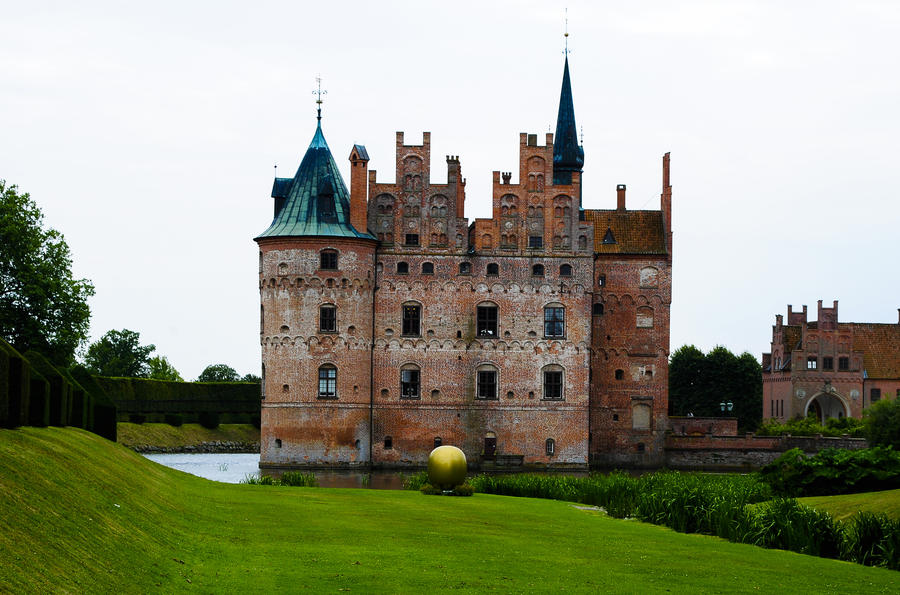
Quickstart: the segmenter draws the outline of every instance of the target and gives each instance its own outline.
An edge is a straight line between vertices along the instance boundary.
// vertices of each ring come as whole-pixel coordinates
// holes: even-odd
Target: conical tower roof
[[[558,114],[556,132],[554,140],[554,184],[566,184],[571,183],[571,172],[582,171],[584,160],[584,150],[578,143],[568,62],[567,56],[565,62]]]
[[[313,138],[293,178],[275,178],[272,194],[277,206],[282,201],[271,224],[258,238],[292,236],[329,236],[374,239],[366,230],[356,230],[350,223],[349,193],[326,142],[319,121]]]

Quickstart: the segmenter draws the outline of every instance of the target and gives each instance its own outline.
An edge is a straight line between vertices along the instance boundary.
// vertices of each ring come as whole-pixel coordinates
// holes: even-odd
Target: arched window
[[[544,266],[541,264],[536,264],[532,266],[532,275],[535,276],[540,276],[540,277],[544,276]]]
[[[337,399],[336,384],[337,370],[335,366],[330,364],[326,364],[319,367],[318,374],[318,398],[323,399]]]
[[[552,456],[555,452],[555,442],[553,438],[548,438],[545,442],[545,451],[547,456]]]
[[[632,406],[632,421],[633,429],[649,429],[651,422],[651,406],[645,403],[634,403]]]
[[[598,287],[604,287],[606,284],[606,274],[602,274],[598,276],[598,282],[597,280]]]
[[[396,270],[397,274],[400,274],[404,275],[409,273],[409,266],[407,262],[401,261],[396,264]]]
[[[596,316],[603,315],[604,311],[604,304],[602,303],[594,303],[593,306],[593,315]]]
[[[421,333],[421,305],[414,302],[409,302],[402,305],[402,336],[419,336]]]
[[[614,375],[615,379],[618,380],[623,380],[624,378],[624,370],[620,369],[616,369]]]
[[[557,401],[564,400],[564,369],[558,365],[552,364],[542,368],[543,382],[543,400],[553,400]]]
[[[334,250],[322,250],[320,253],[320,269],[325,270],[338,270],[338,253]]]
[[[645,288],[658,287],[658,269],[651,266],[641,268],[640,273],[640,287]]]
[[[471,273],[471,263],[467,262],[463,262],[459,264],[459,274],[464,275],[472,274]]]
[[[496,305],[491,303],[478,304],[476,316],[477,336],[482,337],[498,337],[498,309]]]
[[[490,234],[483,234],[482,239],[482,247],[486,249],[488,249],[492,248],[492,238]]]
[[[406,364],[401,367],[401,376],[400,399],[420,399],[420,368],[414,364]]]
[[[560,267],[560,276],[567,277],[573,276],[572,275],[572,266],[569,264],[562,264]]]
[[[337,328],[336,321],[336,307],[332,304],[325,304],[320,306],[319,317],[319,328],[320,332],[336,332]]]
[[[499,276],[499,265],[496,263],[489,263],[486,268],[486,272],[488,276]]]
[[[498,393],[498,379],[499,375],[497,367],[490,364],[481,364],[476,370],[476,398],[486,400],[496,400]]]
[[[549,304],[544,309],[544,336],[550,338],[559,338],[565,336],[565,307],[561,304]]]
[[[636,328],[652,328],[654,324],[654,316],[653,309],[648,306],[642,306],[637,309],[636,318]]]
[[[426,275],[430,275],[434,274],[434,267],[433,263],[429,262],[424,262],[422,265],[422,274]]]
[[[384,441],[384,450],[388,450],[392,449],[392,437],[390,436],[385,436]]]
[[[442,438],[440,437],[435,437],[433,442],[434,446],[432,447],[437,448],[442,445]]]

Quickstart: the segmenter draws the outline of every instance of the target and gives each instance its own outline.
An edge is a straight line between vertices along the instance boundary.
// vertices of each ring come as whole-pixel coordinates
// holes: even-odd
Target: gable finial
[[[317,75],[316,79],[317,85],[317,89],[311,92],[317,96],[316,105],[317,103],[317,120],[321,122],[321,106],[323,102],[322,95],[327,94],[327,90],[322,91],[321,86],[321,76]]]

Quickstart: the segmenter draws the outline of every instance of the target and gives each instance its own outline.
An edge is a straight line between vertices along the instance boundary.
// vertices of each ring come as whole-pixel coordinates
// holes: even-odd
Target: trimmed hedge
[[[140,418],[147,422],[166,423],[166,416],[180,415],[182,423],[200,423],[208,427],[215,427],[220,423],[257,423],[260,416],[261,391],[259,383],[233,382],[179,382],[137,378],[95,377],[96,381],[115,402],[119,421],[130,421]]]
[[[33,370],[37,370],[50,384],[50,397],[49,420],[50,425],[60,427],[69,425],[69,415],[72,391],[72,386],[64,376],[39,352],[32,350],[25,353],[25,357],[31,365]]]
[[[9,403],[9,354],[0,346],[0,428],[6,428],[10,427]]]
[[[6,354],[8,363],[7,382],[7,411],[5,427],[12,428],[28,424],[29,408],[30,367],[26,359],[20,354],[7,342],[0,340],[0,349]]]
[[[91,407],[88,412],[88,429],[94,433],[113,441],[117,440],[117,413],[115,404],[97,381],[97,377],[93,376],[83,366],[76,366],[70,371],[73,377],[90,397]]]
[[[34,368],[30,369],[29,387],[30,391],[29,397],[28,426],[45,427],[50,424],[51,388],[50,383]]]
[[[875,447],[861,450],[825,449],[810,458],[799,448],[788,450],[776,460],[762,468],[759,476],[771,486],[774,493],[789,496],[806,496],[829,495],[900,488],[900,453],[889,447]]]

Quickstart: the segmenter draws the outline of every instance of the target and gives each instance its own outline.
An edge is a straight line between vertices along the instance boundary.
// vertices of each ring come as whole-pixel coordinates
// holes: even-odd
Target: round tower
[[[255,239],[259,247],[260,317],[263,387],[261,414],[260,467],[321,466],[361,466],[370,463],[371,352],[376,238],[367,233],[365,195],[352,201],[322,133],[320,114],[315,134],[294,178],[276,178],[273,186],[274,218],[270,226]],[[356,146],[354,154],[364,169],[367,158],[364,147]]]

